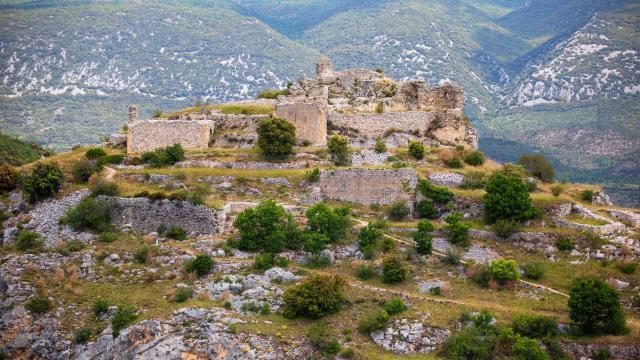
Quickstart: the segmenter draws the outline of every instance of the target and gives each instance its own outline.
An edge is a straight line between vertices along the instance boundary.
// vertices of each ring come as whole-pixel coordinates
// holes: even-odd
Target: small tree
[[[317,203],[317,204],[308,209],[305,214],[307,218],[307,228],[311,231],[319,233],[326,236],[330,242],[336,242],[346,237],[347,231],[351,226],[351,221],[349,216],[350,210],[346,207],[338,207],[333,209],[323,203]]]
[[[94,147],[85,152],[85,156],[87,159],[91,159],[94,160],[104,156],[107,155],[105,151],[104,150],[100,148]]]
[[[185,266],[185,271],[188,273],[194,273],[201,277],[207,275],[211,270],[213,266],[213,261],[211,257],[205,254],[201,254],[196,256],[196,258],[188,262]]]
[[[91,176],[95,173],[98,173],[102,168],[96,164],[98,163],[94,160],[82,160],[75,163],[72,167],[71,171],[73,175],[76,182],[84,182],[88,181]]]
[[[516,341],[512,348],[513,353],[516,354],[518,359],[527,360],[547,360],[550,358],[547,354],[544,349],[539,346],[537,341],[526,337],[519,337]]]
[[[388,150],[387,149],[386,145],[383,139],[379,138],[377,138],[375,143],[374,150],[377,153],[384,153]]]
[[[33,231],[20,230],[16,242],[16,248],[19,250],[24,251],[36,249],[42,245],[43,241],[40,237],[38,233],[32,232]]]
[[[612,288],[600,279],[594,278],[588,278],[576,281],[570,288],[568,305],[570,310],[569,316],[573,323],[586,334],[611,334],[615,335],[623,333],[626,331],[624,315],[620,305],[618,293]]]
[[[0,193],[12,190],[16,188],[18,180],[18,173],[11,165],[4,163],[0,163]]]
[[[143,153],[141,161],[144,163],[149,163],[153,167],[160,167],[172,165],[180,161],[184,160],[184,150],[180,144],[175,144],[173,145],[158,149],[154,151],[148,152]]]
[[[237,243],[238,248],[242,250],[257,251],[264,251],[274,253],[280,253],[294,234],[290,234],[292,229],[297,229],[292,215],[284,210],[284,208],[272,200],[267,200],[262,202],[255,208],[248,208],[238,215],[233,224],[239,231],[240,237]]]
[[[349,154],[349,149],[348,145],[350,140],[344,136],[334,135],[329,138],[327,145],[332,159],[335,165],[344,166],[350,165],[351,161]]]
[[[449,232],[449,240],[452,244],[462,246],[467,246],[468,244],[469,236],[468,232],[469,232],[470,225],[464,222],[463,221],[463,214],[459,212],[456,212],[446,217],[445,221],[447,224],[446,228]]]
[[[432,237],[431,232],[435,231],[432,223],[425,220],[418,221],[417,230],[412,234],[416,249],[417,252],[422,255],[430,255],[432,251]]]
[[[517,334],[531,338],[541,339],[555,335],[557,331],[557,325],[554,319],[546,316],[536,315],[521,314],[515,316],[512,321],[512,325],[513,331]]]
[[[492,278],[497,281],[502,283],[510,281],[514,281],[519,279],[520,275],[518,268],[518,265],[515,260],[498,259],[491,262],[490,266],[490,270]]]
[[[118,307],[111,321],[112,327],[113,337],[117,336],[121,330],[130,324],[134,322],[137,318],[136,310],[131,306],[118,306]]]
[[[387,256],[382,262],[382,282],[390,284],[399,283],[405,280],[407,275],[407,270],[405,266],[399,258],[395,256]]]
[[[432,201],[428,200],[422,200],[417,203],[417,208],[420,218],[433,219],[437,218],[439,213],[439,211],[434,205]]]
[[[360,231],[358,241],[359,247],[362,251],[368,248],[374,247],[377,243],[384,235],[378,223],[370,223],[363,227]]]
[[[86,197],[80,201],[76,207],[69,210],[67,212],[61,220],[61,222],[69,225],[75,230],[90,230],[97,233],[109,230],[112,226],[111,221],[111,210],[114,204],[107,200],[100,200],[90,197]]]
[[[522,165],[527,172],[528,172],[533,176],[545,182],[550,182],[554,180],[555,174],[553,167],[545,157],[539,154],[526,154],[519,157],[518,164]]]
[[[464,161],[468,164],[474,166],[478,166],[484,164],[485,160],[485,156],[484,153],[478,150],[476,150],[466,155]]]
[[[341,277],[336,275],[312,275],[296,285],[288,288],[283,295],[283,300],[285,304],[283,311],[283,315],[288,318],[303,317],[316,319],[328,314],[332,314],[340,311],[340,305],[343,299],[343,288],[345,284],[345,280]]]
[[[441,187],[435,186],[426,180],[419,180],[416,188],[422,195],[433,200],[434,203],[441,204],[446,204],[454,198],[454,193],[445,187]]]
[[[486,194],[484,195],[485,215],[488,221],[492,223],[500,219],[520,221],[525,221],[533,218],[536,212],[532,205],[527,186],[520,178],[513,176],[507,176],[500,173],[494,173],[486,185]]]
[[[421,142],[416,141],[412,141],[409,143],[408,150],[409,154],[413,157],[418,160],[423,160],[425,151],[424,146]]]
[[[23,179],[21,185],[23,194],[33,203],[54,196],[61,188],[64,177],[62,173],[55,165],[49,164],[37,163],[33,168]]]
[[[392,204],[388,209],[387,214],[392,220],[401,220],[405,218],[406,218],[409,213],[409,209],[405,201],[397,201]]]
[[[295,144],[296,134],[296,130],[294,126],[286,120],[278,118],[271,118],[260,121],[257,129],[258,135],[258,140],[257,144],[261,151],[267,156],[278,157],[290,155],[293,151],[293,145]]]

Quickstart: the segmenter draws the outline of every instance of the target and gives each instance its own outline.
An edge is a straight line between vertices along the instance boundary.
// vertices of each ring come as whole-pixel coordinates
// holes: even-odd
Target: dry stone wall
[[[415,189],[418,179],[416,172],[412,169],[385,170],[363,169],[347,169],[343,170],[322,170],[317,184],[323,196],[335,200],[357,203],[368,205],[373,204],[388,205],[403,200],[409,203],[413,202],[415,198]]]
[[[290,103],[282,103],[276,106],[276,116],[285,119],[295,126],[296,130],[296,139],[299,141],[307,141],[314,145],[321,146],[326,144],[327,126],[327,122],[324,110],[320,105],[312,103],[306,103],[292,102]]]
[[[214,128],[214,122],[207,120],[140,120],[128,124],[127,154],[146,152],[175,144],[179,144],[186,149],[191,149],[204,148],[208,147],[210,138]]]

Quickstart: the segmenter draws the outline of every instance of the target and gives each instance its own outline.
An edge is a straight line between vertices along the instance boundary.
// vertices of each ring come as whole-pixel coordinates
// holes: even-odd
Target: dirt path
[[[115,175],[116,175],[117,171],[111,167],[105,166],[104,169],[104,176],[105,180],[112,180]]]

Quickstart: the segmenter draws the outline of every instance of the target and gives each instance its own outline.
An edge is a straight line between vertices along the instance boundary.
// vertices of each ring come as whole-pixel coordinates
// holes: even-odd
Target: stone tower
[[[317,60],[316,66],[316,72],[317,80],[323,81],[334,77],[333,66],[331,60],[328,58],[324,57]]]
[[[138,120],[139,118],[139,113],[138,106],[136,105],[129,105],[128,110],[128,122],[130,123]]]

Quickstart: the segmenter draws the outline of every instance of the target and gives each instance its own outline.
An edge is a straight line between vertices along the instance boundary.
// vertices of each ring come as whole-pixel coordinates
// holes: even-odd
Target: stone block
[[[412,169],[385,170],[365,169],[347,169],[343,170],[321,170],[320,179],[317,184],[323,196],[331,199],[368,205],[372,204],[389,205],[397,201],[407,201],[410,205],[415,199],[415,189],[418,179],[416,172]]]
[[[327,121],[324,110],[320,105],[313,103],[308,103],[290,102],[277,105],[276,110],[276,116],[285,119],[295,126],[296,130],[296,139],[299,141],[307,141],[314,145],[321,146],[326,144],[327,128]]]

